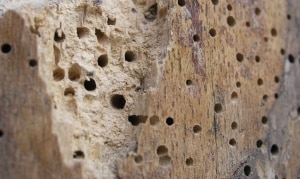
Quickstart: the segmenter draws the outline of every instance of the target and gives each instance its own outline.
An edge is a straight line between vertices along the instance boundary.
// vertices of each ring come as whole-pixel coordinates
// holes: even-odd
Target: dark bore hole
[[[193,38],[194,42],[199,42],[200,41],[200,37],[198,35],[194,35]]]
[[[188,166],[192,166],[193,164],[193,160],[190,156],[190,158],[187,158],[186,161],[186,165]]]
[[[78,27],[77,30],[77,35],[79,39],[81,39],[87,37],[89,34],[89,29],[85,27]]]
[[[290,20],[291,19],[291,15],[289,14],[287,14],[287,19]]]
[[[248,20],[246,23],[247,28],[248,27],[250,27],[250,22]]]
[[[89,80],[85,80],[84,82],[84,86],[87,91],[91,91],[96,89],[96,84],[95,80],[91,79]]]
[[[107,37],[104,32],[103,32],[99,29],[95,29],[95,34],[97,38],[97,41],[100,43],[106,40],[107,38]]]
[[[7,44],[3,44],[1,47],[1,51],[4,53],[9,53],[11,50],[11,45]]]
[[[233,27],[236,23],[234,17],[230,16],[227,17],[227,22],[230,27]]]
[[[101,67],[105,67],[108,63],[108,56],[105,54],[101,55],[98,59],[98,65]]]
[[[244,58],[243,54],[239,53],[237,53],[236,57],[237,61],[242,62]]]
[[[178,0],[178,5],[181,6],[185,6],[185,0]]]
[[[220,103],[216,103],[218,104],[215,104],[214,111],[217,113],[221,113],[222,111],[222,105]]]
[[[299,108],[298,106],[297,111],[298,116],[300,116],[300,106]]]
[[[280,81],[279,77],[277,76],[275,76],[274,79],[275,83],[279,83]]]
[[[268,37],[264,37],[264,41],[267,42],[268,42]]]
[[[259,86],[263,85],[263,80],[259,78],[257,82],[257,83]]]
[[[162,145],[160,145],[159,147],[158,145],[156,152],[157,150],[157,155],[160,156],[166,155],[168,152],[168,148],[166,146]]]
[[[59,28],[55,30],[54,36],[54,40],[59,43],[64,41],[65,37],[65,35],[63,31]]]
[[[271,31],[271,35],[275,37],[276,35],[277,37],[277,30],[274,28],[272,28]]]
[[[230,3],[229,5],[228,3],[227,8],[230,12],[232,9],[233,9]]]
[[[129,62],[135,61],[136,59],[136,58],[135,54],[131,51],[127,51],[125,54],[125,60]]]
[[[192,85],[192,81],[190,80],[186,80],[186,85],[188,86]]]
[[[257,148],[261,148],[263,144],[262,140],[257,140],[256,144]]]
[[[281,55],[285,55],[285,49],[281,48],[280,51]]]
[[[78,150],[74,152],[73,157],[75,159],[84,159],[85,156],[83,152],[79,150]]]
[[[255,9],[255,13],[257,16],[261,14],[261,12],[260,8],[256,7]]]
[[[229,140],[229,144],[232,146],[235,146],[236,144],[236,140],[232,138],[232,139]]]
[[[288,57],[288,59],[290,63],[294,63],[295,60],[293,55],[289,54]]]
[[[143,159],[144,158],[140,155],[138,155],[134,157],[135,162],[139,164],[140,163],[142,163]]]
[[[211,37],[215,37],[216,35],[216,30],[215,29],[211,29],[210,28],[209,33]]]
[[[267,102],[268,98],[268,95],[263,95],[263,101],[266,102]]]
[[[268,120],[269,119],[265,116],[262,117],[262,122],[263,124],[267,124]]]
[[[251,172],[251,167],[247,165],[244,167],[244,174],[247,176],[249,176]]]
[[[241,83],[240,82],[236,82],[236,85],[239,89],[241,87]]]
[[[2,132],[4,131],[0,130],[0,139],[2,137],[4,133]]]
[[[169,166],[171,163],[171,157],[167,155],[166,155],[159,157],[159,165],[165,167]]]
[[[166,119],[166,124],[170,126],[173,125],[174,121],[173,118],[169,117]]]
[[[112,96],[111,100],[111,104],[114,108],[119,109],[123,109],[125,107],[126,101],[125,97],[122,95],[116,94]]]
[[[145,123],[147,119],[147,116],[137,115],[130,115],[129,117],[128,115],[128,120],[133,126],[137,126],[141,123]]]
[[[233,123],[232,121],[231,128],[233,130],[237,129],[238,125],[237,122],[234,121]]]
[[[29,62],[29,66],[33,67],[37,66],[37,61],[34,59],[30,59]]]
[[[232,100],[237,100],[238,96],[239,95],[235,92],[232,92],[231,97]]]
[[[275,144],[274,143],[271,147],[271,154],[273,155],[277,155],[279,153],[279,149],[277,145]]]
[[[156,2],[155,4],[154,4],[148,8],[148,9],[144,16],[145,16],[146,19],[153,21],[157,16],[158,6]]]
[[[64,94],[66,96],[74,96],[75,95],[75,91],[74,88],[70,87],[69,87],[65,89]]]
[[[211,0],[214,5],[217,5],[219,2],[219,0]]]
[[[78,63],[74,63],[76,64],[71,64],[73,65],[69,68],[68,72],[68,76],[71,81],[74,81],[80,78],[81,74],[81,68]]]
[[[259,56],[255,56],[255,60],[258,64],[260,61],[260,57]]]
[[[276,92],[274,95],[275,100],[276,99],[280,98],[279,97],[279,96]]]
[[[195,125],[193,128],[193,132],[196,134],[199,134],[200,133],[202,129],[199,125]]]

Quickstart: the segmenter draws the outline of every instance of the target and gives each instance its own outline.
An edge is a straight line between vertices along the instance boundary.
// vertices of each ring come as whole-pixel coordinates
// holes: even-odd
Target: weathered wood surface
[[[172,45],[161,47],[167,50],[166,60],[162,63],[162,59],[156,59],[162,70],[155,90],[148,90],[135,101],[136,110],[141,109],[140,114],[148,116],[147,120],[131,127],[136,133],[137,150],[128,153],[128,157],[117,162],[116,177],[125,178],[266,178],[300,178],[300,92],[300,73],[299,68],[300,40],[300,16],[298,0],[280,1],[220,1],[216,0],[198,1],[180,1],[157,1],[158,14],[152,24],[153,36],[145,36],[147,41],[152,39],[170,41]],[[52,132],[52,102],[44,84],[37,69],[42,60],[38,58],[36,35],[30,32],[22,17],[10,11],[0,20],[0,45],[11,44],[11,49],[8,53],[0,52],[1,73],[0,130],[0,178],[89,178],[82,174],[80,165],[68,168],[64,163],[56,136]],[[168,39],[159,39],[158,34],[168,33]],[[30,63],[30,59],[37,60],[37,65]],[[146,3],[149,7],[156,2],[152,2]],[[147,90],[147,77],[144,86]],[[137,121],[145,119],[133,118]]]

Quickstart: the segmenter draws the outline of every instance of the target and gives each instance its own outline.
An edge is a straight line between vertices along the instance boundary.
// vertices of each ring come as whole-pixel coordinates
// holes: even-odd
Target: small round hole
[[[231,11],[233,9],[230,3],[229,5],[228,3],[227,7],[228,11]]]
[[[298,116],[300,116],[300,106],[299,108],[298,106],[297,111]]]
[[[95,80],[91,79],[87,80],[84,81],[84,86],[87,91],[92,91],[96,89],[96,84]]]
[[[262,140],[257,140],[256,144],[257,148],[261,148],[263,144]]]
[[[59,28],[55,30],[54,36],[54,40],[59,43],[64,41],[65,39],[65,35],[63,31]]]
[[[263,124],[267,124],[268,120],[269,119],[265,116],[263,116],[261,121],[262,121]]]
[[[255,13],[257,16],[261,14],[261,12],[260,8],[256,7],[255,9]]]
[[[268,37],[264,37],[264,41],[267,42],[268,42]]]
[[[216,103],[218,104],[215,104],[214,111],[217,113],[221,113],[222,111],[222,105],[220,103]]]
[[[2,130],[0,130],[0,138],[3,137],[3,133],[4,134]]]
[[[165,167],[169,166],[171,163],[171,157],[167,155],[166,155],[159,157],[159,165]]]
[[[280,98],[279,97],[279,96],[276,92],[274,95],[275,100],[276,99]]]
[[[275,37],[276,35],[277,37],[277,30],[274,28],[272,28],[271,31],[271,35]]]
[[[34,59],[30,59],[29,62],[29,66],[31,67],[35,67],[37,65],[37,61]]]
[[[64,94],[66,96],[74,96],[75,95],[75,91],[74,88],[70,87],[69,87],[65,89]]]
[[[212,29],[209,30],[209,33],[211,37],[215,37],[216,35],[216,30],[212,28]]]
[[[287,14],[287,19],[290,20],[291,20],[291,15],[289,14]]]
[[[196,134],[199,134],[200,133],[202,129],[199,125],[195,125],[193,128],[193,132]]]
[[[107,22],[108,25],[115,25],[116,23],[116,18],[112,17],[108,17]]]
[[[186,85],[188,86],[192,85],[192,81],[190,80],[186,80]]]
[[[9,53],[11,50],[11,45],[9,44],[3,44],[1,47],[1,51],[4,53]]]
[[[236,140],[233,138],[229,140],[229,144],[232,146],[235,146],[236,144]]]
[[[290,63],[294,63],[295,60],[293,55],[289,54],[288,57],[288,59]]]
[[[138,155],[134,157],[135,162],[139,164],[140,163],[142,163],[143,159],[144,158],[140,155]]]
[[[277,76],[275,76],[274,79],[275,83],[279,83],[280,81],[279,77]]]
[[[259,86],[263,85],[263,81],[260,77],[257,81],[257,83]]]
[[[233,130],[237,129],[238,125],[237,122],[234,121],[233,123],[232,121],[231,128]]]
[[[76,64],[71,64],[73,65],[69,68],[68,73],[68,78],[72,81],[74,81],[80,78],[81,74],[81,68],[78,63],[74,63]]]
[[[194,43],[195,42],[199,42],[200,41],[200,37],[198,35],[194,35],[193,38]]]
[[[125,107],[126,101],[125,97],[122,95],[116,94],[112,96],[111,99],[111,104],[114,108],[119,109],[123,109]]]
[[[78,27],[77,30],[77,35],[79,39],[81,39],[87,37],[88,37],[89,33],[89,29],[85,27]]]
[[[173,125],[174,121],[173,118],[169,117],[166,119],[166,124],[170,126]]]
[[[255,60],[258,64],[260,61],[260,57],[259,56],[255,56]]]
[[[188,166],[192,166],[193,164],[193,160],[190,156],[190,158],[187,158],[186,161],[186,165]]]
[[[250,22],[248,20],[246,23],[247,28],[248,27],[250,27]]]
[[[273,155],[277,155],[279,153],[279,149],[277,145],[275,144],[274,143],[271,147],[271,154]]]
[[[247,177],[248,176],[251,174],[251,167],[247,165],[244,167],[244,173]]]
[[[281,55],[285,55],[285,49],[281,48],[280,51]]]
[[[131,51],[127,51],[125,54],[125,59],[127,62],[131,62],[136,60],[136,58],[135,54]]]
[[[232,100],[237,100],[238,96],[239,95],[235,92],[232,92],[231,97]]]
[[[53,71],[53,77],[55,81],[59,81],[63,79],[65,75],[65,71],[61,68],[59,67]]]
[[[244,58],[243,54],[239,53],[237,53],[236,57],[237,61],[242,62]]]
[[[227,24],[231,27],[233,27],[236,23],[234,17],[230,16],[228,16],[227,19]]]
[[[210,1],[214,4],[212,5],[217,5],[219,2],[219,0],[212,0]]]
[[[240,82],[236,82],[236,85],[239,89],[241,87],[241,83]]]
[[[155,115],[153,116],[149,119],[150,121],[150,125],[155,126],[159,123],[159,117]]]
[[[185,0],[178,0],[178,5],[181,6],[185,6]]]
[[[101,55],[98,59],[98,65],[101,67],[105,67],[108,63],[108,56],[105,54]]]
[[[166,146],[162,145],[158,146],[156,151],[158,156],[162,156],[167,155],[168,151],[168,148]]]
[[[78,150],[74,152],[73,157],[75,159],[83,159],[85,157],[84,153],[80,150]]]
[[[263,95],[263,101],[266,102],[267,102],[268,98],[268,95]]]

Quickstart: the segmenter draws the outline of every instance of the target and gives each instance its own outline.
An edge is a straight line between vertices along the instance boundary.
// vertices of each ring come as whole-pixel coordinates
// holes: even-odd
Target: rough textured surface
[[[89,178],[296,178],[300,176],[299,162],[300,138],[299,54],[300,20],[299,4],[297,0],[281,1],[227,1],[209,0],[205,1],[159,0],[47,1],[22,1],[12,0],[0,4],[1,21],[0,32],[0,55],[2,87],[0,91],[1,101],[0,126],[1,178]]]

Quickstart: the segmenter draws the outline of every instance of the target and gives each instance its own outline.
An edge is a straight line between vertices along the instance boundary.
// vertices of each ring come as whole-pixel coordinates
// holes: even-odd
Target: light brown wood
[[[64,8],[68,3],[56,6],[39,7],[41,14],[48,12],[50,16],[39,19],[38,12],[33,22],[28,11],[8,11],[0,20],[0,77],[2,84],[0,90],[0,178],[200,178],[266,178],[291,179],[300,177],[300,69],[299,51],[300,25],[299,1],[295,0],[253,1],[183,0],[155,1],[137,0],[126,4],[124,16],[128,17],[128,21],[120,22],[121,17],[108,15],[107,9],[101,9],[101,3],[82,3],[73,9]],[[72,59],[76,51],[83,54],[92,51],[96,54],[101,53],[92,65],[101,67],[92,72],[87,70],[89,66],[84,63],[84,56],[79,62]],[[51,47],[53,60],[52,64],[40,57],[45,57],[45,45]],[[64,112],[69,114],[56,117],[56,104],[68,106]],[[100,105],[94,101],[101,100],[100,113],[95,108],[94,116],[84,115],[86,109],[94,110],[95,105]],[[90,90],[85,83],[87,78],[94,78],[97,91]],[[80,159],[68,152],[79,146],[83,150]],[[41,68],[47,67],[53,71],[52,79],[47,80]],[[91,92],[80,99],[79,85]],[[72,116],[70,124],[58,118]],[[68,26],[68,20],[73,18],[79,21]],[[93,42],[81,40],[96,36]],[[70,9],[77,12],[74,16],[68,15]],[[121,76],[124,81],[115,79],[110,76]],[[106,81],[100,79],[107,74]],[[115,94],[121,94],[113,101]],[[112,118],[106,124],[107,116]],[[136,86],[136,81],[140,81],[140,86]],[[116,8],[122,9],[122,7],[116,4]],[[108,138],[101,131],[107,132]],[[106,20],[105,25],[99,22]],[[113,108],[106,111],[101,109]],[[61,92],[61,85],[65,90]]]

